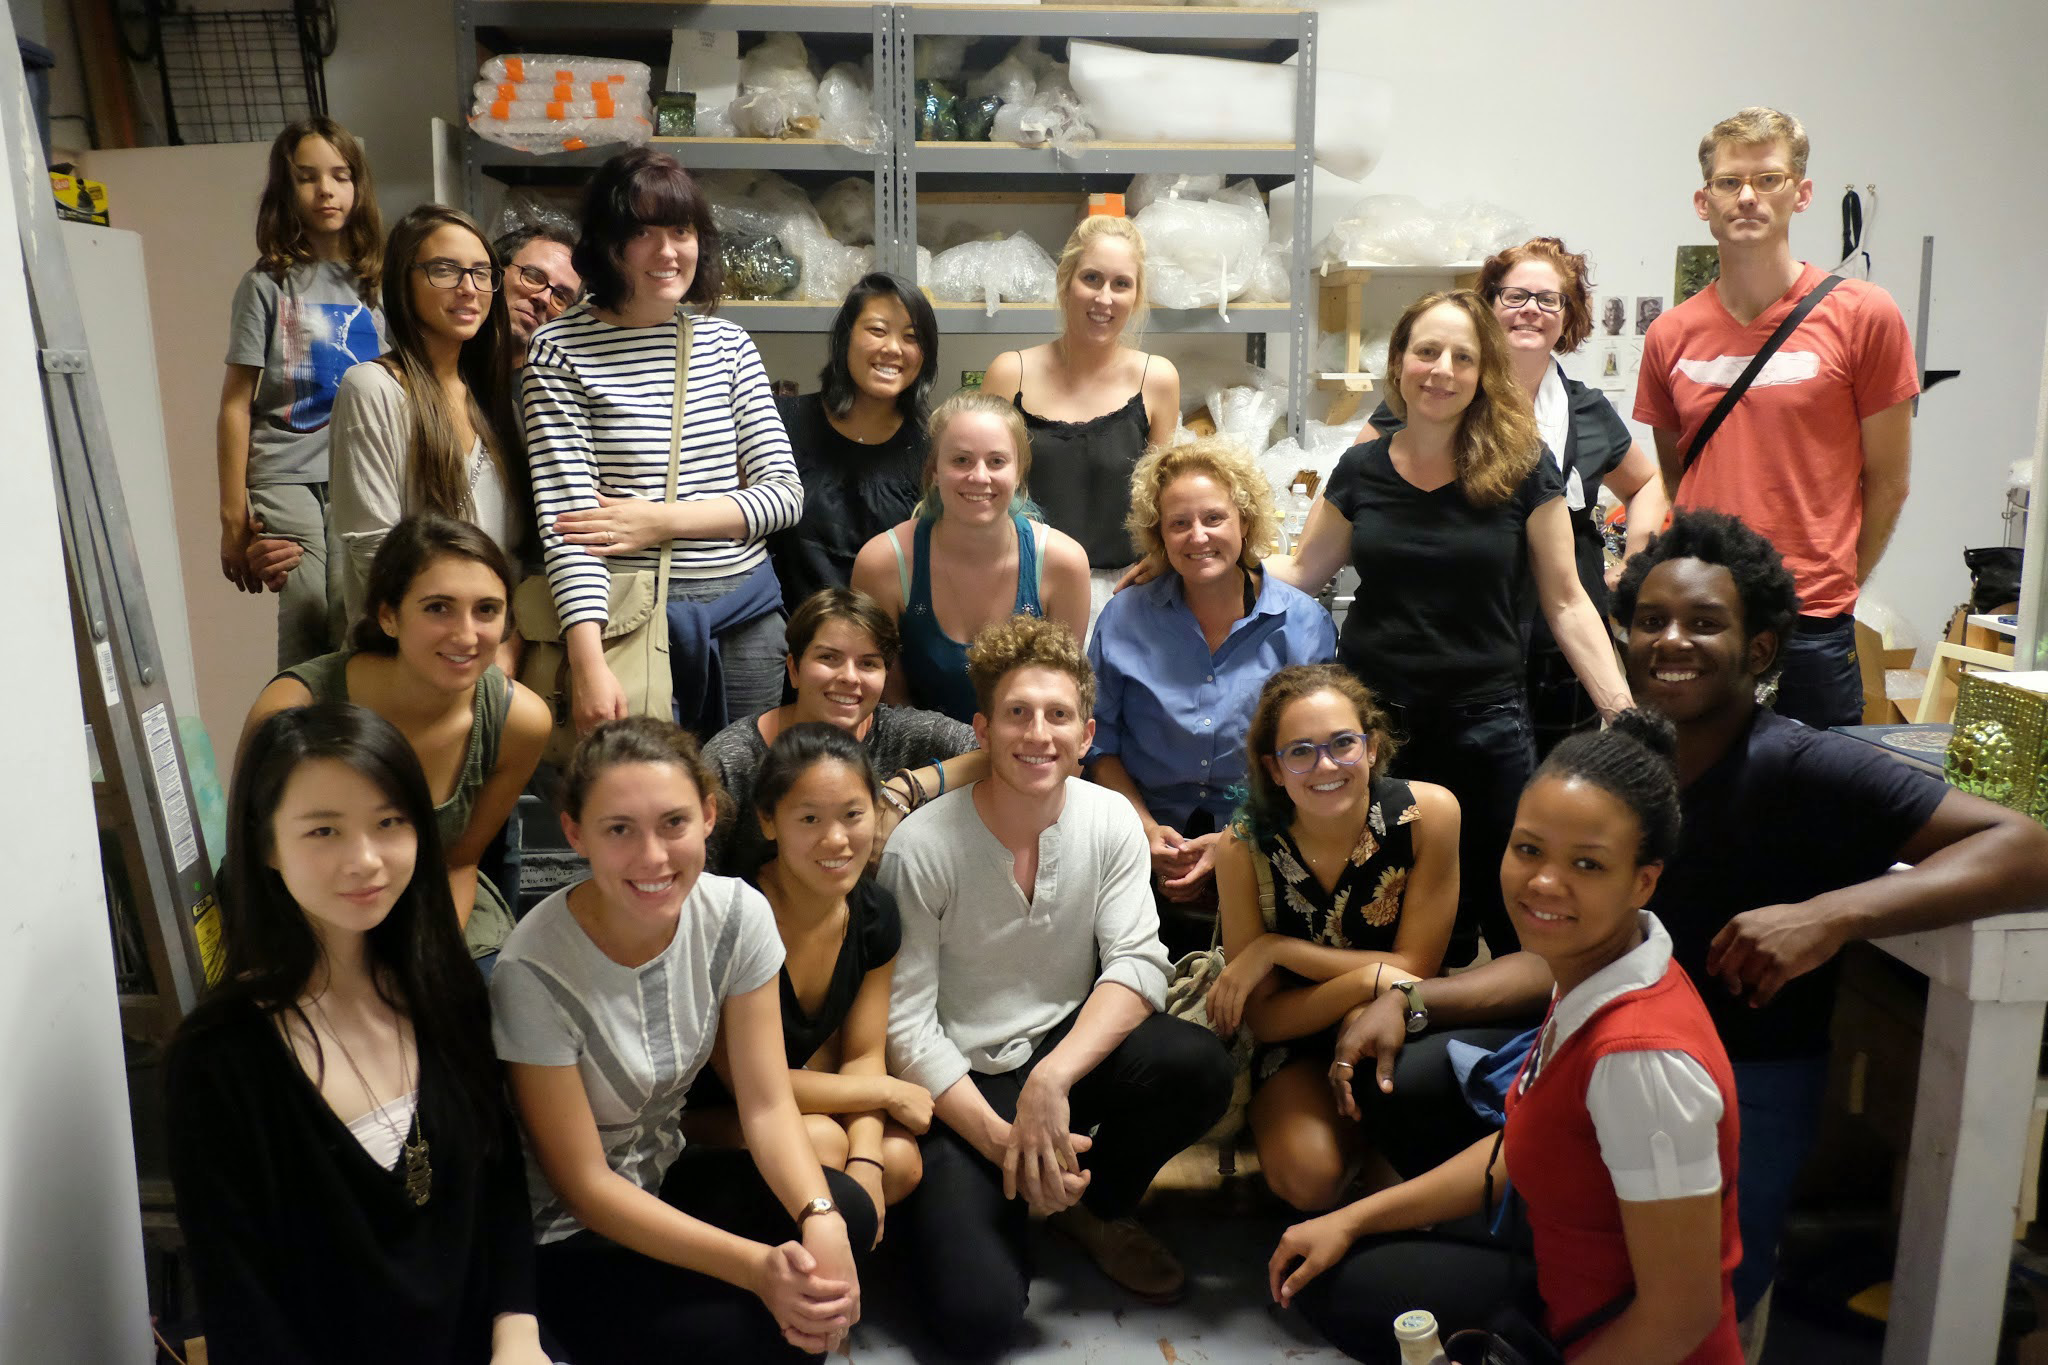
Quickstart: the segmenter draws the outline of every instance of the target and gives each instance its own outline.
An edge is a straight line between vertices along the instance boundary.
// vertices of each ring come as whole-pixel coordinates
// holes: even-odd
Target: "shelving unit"
[[[1375,277],[1451,279],[1457,288],[1476,288],[1482,263],[1476,262],[1438,266],[1392,266],[1358,260],[1327,264],[1315,273],[1320,331],[1341,334],[1346,338],[1345,363],[1341,370],[1315,373],[1314,386],[1333,395],[1325,421],[1338,426],[1350,420],[1374,390],[1374,377],[1362,369],[1361,352],[1365,332],[1364,287]]]
[[[866,174],[875,182],[876,264],[905,273],[914,270],[921,182],[944,197],[1017,190],[1021,176],[1037,189],[1120,190],[1138,173],[1203,173],[1253,179],[1265,190],[1290,181],[1295,187],[1292,304],[1230,304],[1223,310],[1153,310],[1146,326],[1154,334],[1244,334],[1251,358],[1263,362],[1267,336],[1290,338],[1289,424],[1299,437],[1310,384],[1312,283],[1309,261],[1314,129],[1317,15],[1308,10],[1181,7],[1106,8],[1065,5],[792,3],[770,0],[676,4],[653,0],[456,0],[458,108],[468,111],[477,60],[484,53],[555,52],[632,58],[664,72],[672,28],[839,36],[839,51],[863,36],[874,67],[874,109],[889,126],[885,148],[857,148],[829,142],[730,138],[655,139],[691,169],[769,169],[803,181]],[[1122,40],[1157,51],[1298,63],[1294,143],[1092,143],[1071,154],[1009,144],[917,141],[915,134],[914,55],[917,39],[940,36]],[[509,185],[571,185],[614,152],[612,147],[536,156],[515,152],[465,131],[459,139],[463,190],[471,209],[479,207],[485,178]],[[943,331],[958,334],[1046,335],[1058,330],[1058,312],[1049,305],[1004,304],[991,316],[982,304],[938,304]],[[761,332],[812,332],[826,329],[837,308],[824,302],[734,301],[721,305],[720,314]]]

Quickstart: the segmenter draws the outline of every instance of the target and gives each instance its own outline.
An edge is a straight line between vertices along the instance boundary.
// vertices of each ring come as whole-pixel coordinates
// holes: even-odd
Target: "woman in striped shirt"
[[[625,714],[625,699],[601,652],[611,572],[656,568],[662,543],[671,541],[670,619],[680,721],[704,734],[780,700],[782,645],[781,596],[763,544],[770,533],[796,524],[804,494],[756,346],[740,326],[713,316],[721,280],[718,240],[707,203],[687,173],[667,154],[638,148],[607,161],[588,184],[574,264],[590,290],[587,300],[535,331],[523,373],[522,401],[544,561],[564,630],[578,730]],[[699,304],[689,358],[675,499],[663,502],[676,389],[674,361],[682,304]]]

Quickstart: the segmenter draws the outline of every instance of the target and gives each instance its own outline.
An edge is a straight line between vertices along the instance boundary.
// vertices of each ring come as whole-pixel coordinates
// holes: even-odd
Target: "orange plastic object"
[[[556,82],[561,83],[566,83],[573,82],[574,77],[573,72],[567,69],[557,69],[554,75]]]
[[[586,149],[588,145],[583,139],[571,137],[563,142],[563,151],[578,151]]]
[[[1088,215],[1124,216],[1126,211],[1124,194],[1119,193],[1093,193],[1089,196]]]
[[[596,116],[600,118],[612,118],[615,114],[615,107],[608,93],[600,89],[596,94],[594,105]]]
[[[545,112],[548,119],[558,120],[565,117],[565,104],[560,101],[551,101],[547,103]]]
[[[499,101],[509,101],[517,98],[517,90],[514,84],[508,82],[497,85],[496,96]]]
[[[506,121],[509,117],[509,108],[511,101],[501,97],[491,105],[490,117],[499,121]]]
[[[506,72],[513,83],[523,83],[525,79],[523,60],[520,56],[514,55],[505,57]]]
[[[572,82],[563,81],[555,84],[551,98],[557,101],[568,101],[574,98],[574,86]]]

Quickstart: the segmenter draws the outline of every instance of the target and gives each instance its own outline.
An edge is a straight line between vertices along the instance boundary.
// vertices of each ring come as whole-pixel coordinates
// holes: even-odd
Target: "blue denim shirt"
[[[1150,582],[1115,594],[1098,618],[1087,652],[1097,680],[1096,731],[1089,761],[1115,754],[1141,790],[1154,819],[1179,829],[1197,809],[1209,811],[1221,829],[1233,811],[1246,778],[1245,738],[1262,685],[1282,667],[1329,661],[1335,650],[1334,623],[1320,602],[1266,574],[1251,612],[1235,623],[1220,648],[1212,654],[1185,596],[1179,575],[1169,572]]]

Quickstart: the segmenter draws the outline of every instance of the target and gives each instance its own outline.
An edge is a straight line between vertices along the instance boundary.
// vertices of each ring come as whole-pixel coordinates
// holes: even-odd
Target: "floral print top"
[[[1330,891],[1324,890],[1289,833],[1259,843],[1275,875],[1275,931],[1336,949],[1389,952],[1393,950],[1408,882],[1415,863],[1412,825],[1420,816],[1408,782],[1390,777],[1373,778],[1368,813],[1357,842]]]

